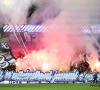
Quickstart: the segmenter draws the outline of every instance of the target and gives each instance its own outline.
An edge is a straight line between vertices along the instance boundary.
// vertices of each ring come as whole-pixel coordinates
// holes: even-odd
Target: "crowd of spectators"
[[[4,70],[4,72],[9,71],[16,71],[16,65],[11,65],[6,68],[2,70]]]

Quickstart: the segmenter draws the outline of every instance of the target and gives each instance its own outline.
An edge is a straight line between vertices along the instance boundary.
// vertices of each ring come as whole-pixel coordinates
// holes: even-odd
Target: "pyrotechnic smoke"
[[[56,69],[60,69],[69,70],[70,68],[70,62],[79,62],[81,61],[74,57],[78,55],[76,54],[83,53],[91,54],[96,53],[96,58],[98,57],[97,52],[93,46],[94,42],[95,43],[94,39],[83,34],[81,28],[86,25],[87,26],[92,25],[90,24],[94,23],[92,19],[95,19],[91,17],[96,17],[97,14],[98,16],[98,12],[95,12],[99,10],[94,2],[88,1],[81,1],[77,0],[73,1],[72,0],[68,1],[64,0],[60,1],[56,0],[58,1],[55,1],[57,6],[60,8],[60,12],[59,13],[55,18],[51,19],[50,18],[51,13],[53,13],[56,11],[48,12],[50,11],[45,11],[47,8],[45,5],[44,8],[41,13],[41,9],[37,10],[35,14],[33,14],[33,18],[36,17],[30,21],[35,22],[35,20],[39,20],[37,22],[42,19],[44,19],[44,22],[42,24],[49,27],[53,27],[51,28],[47,28],[50,30],[47,30],[52,32],[50,32],[44,33],[44,37],[43,39],[45,47],[46,47],[45,50],[49,50],[49,52],[45,54],[47,55],[45,56],[51,55],[53,53],[54,56],[50,56],[56,58],[52,61],[51,59],[48,60],[51,60],[52,64],[51,63],[52,67],[50,68],[54,69],[53,66],[57,68]],[[95,59],[88,60],[90,61],[94,61]],[[54,10],[50,7],[49,8],[50,10]],[[39,14],[40,12],[41,14],[41,15]],[[49,20],[46,19],[49,18]],[[56,8],[57,10],[57,7]],[[53,62],[54,61],[56,62]]]
[[[12,0],[17,2],[10,3],[11,6],[7,5],[9,4],[9,3],[5,5],[4,4],[0,5],[2,9],[1,10],[2,15],[4,15],[10,22],[11,23],[15,22],[17,24],[26,24],[27,22],[27,11],[31,4],[30,2],[34,2],[32,3],[37,6],[37,8],[34,12],[29,19],[28,24],[40,24],[44,26],[48,26],[47,30],[51,32],[45,32],[44,31],[42,40],[45,47],[45,48],[37,52],[34,51],[26,56],[25,56],[23,60],[20,60],[18,59],[19,64],[17,69],[19,70],[22,69],[27,70],[25,69],[29,68],[32,70],[34,66],[37,69],[42,69],[40,70],[47,71],[52,69],[55,70],[60,70],[68,71],[70,68],[70,64],[72,61],[77,63],[81,61],[77,60],[77,55],[80,53],[84,53],[91,54],[97,52],[93,46],[94,40],[86,35],[83,34],[82,29],[83,26],[88,26],[95,23],[98,23],[97,18],[99,14],[98,12],[100,9],[99,7],[98,9],[98,0],[86,0],[82,1],[78,0],[36,0],[23,0],[25,1],[19,0],[14,0]],[[29,58],[30,60],[30,62],[26,60],[28,59],[25,58]],[[24,59],[25,63],[21,63]],[[4,2],[2,1],[9,1],[7,0],[0,1]]]
[[[26,16],[27,18],[27,13],[28,9],[31,4],[31,1],[34,3],[35,0],[24,0],[24,2],[21,0],[0,0],[0,11],[2,18],[3,18],[2,23],[7,24],[9,23],[4,19],[7,19],[11,24],[15,24],[13,23],[18,24],[26,24],[27,22],[26,23],[27,19]]]

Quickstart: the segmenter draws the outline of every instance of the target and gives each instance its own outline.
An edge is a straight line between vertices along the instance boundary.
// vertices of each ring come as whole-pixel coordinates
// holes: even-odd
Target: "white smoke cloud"
[[[44,37],[43,39],[45,46],[45,50],[42,51],[44,51],[49,49],[50,51],[49,53],[45,53],[49,56],[49,55],[54,58],[51,59],[56,59],[55,62],[58,66],[56,68],[56,64],[55,67],[56,69],[60,67],[64,68],[65,70],[69,70],[69,68],[71,68],[66,66],[70,66],[70,62],[76,53],[84,52],[84,47],[86,47],[86,51],[89,53],[95,52],[95,50],[93,46],[92,45],[94,42],[91,38],[83,34],[81,30],[83,26],[88,26],[92,23],[95,23],[99,21],[95,21],[96,16],[100,15],[98,13],[98,12],[100,9],[100,8],[98,8],[97,0],[82,0],[84,1],[76,0],[37,0],[39,1],[31,0],[23,0],[25,1],[19,0],[1,0],[0,10],[2,15],[10,21],[10,23],[16,22],[14,23],[19,24],[26,24],[27,22],[27,13],[28,9],[31,4],[32,3],[36,4],[36,5],[38,8],[33,14],[29,22],[31,24],[36,24],[42,22],[41,24],[46,26],[53,27],[51,33],[44,33]],[[52,51],[55,50],[55,52]],[[53,60],[50,61],[53,62]],[[10,1],[9,3],[7,2]],[[53,52],[53,56],[52,54]],[[4,1],[6,2],[3,2]]]
[[[23,0],[25,1],[19,0],[0,0],[0,11],[2,16],[7,18],[8,19],[12,22],[13,21],[17,23],[18,24],[25,24],[26,22],[27,12],[30,5],[30,4],[35,3],[36,3],[36,5],[42,9],[40,11],[41,13],[39,17],[38,15],[39,19],[42,13],[42,17],[44,12],[44,15],[47,11],[46,10],[48,10],[49,15],[50,14],[55,12],[54,9],[55,11],[54,7],[56,7],[56,6],[62,9],[62,11],[65,11],[67,15],[67,22],[70,24],[74,24],[72,23],[76,24],[73,26],[79,26],[79,24],[82,25],[87,23],[90,24],[92,22],[98,22],[96,18],[94,21],[94,17],[98,17],[100,8],[99,8],[98,4],[99,6],[99,1],[97,0],[87,0],[89,1],[85,0],[84,1],[76,0],[58,0],[60,1],[56,0]],[[44,2],[49,3],[49,2],[52,3],[51,5],[45,4],[44,3]],[[50,7],[52,8],[51,11],[47,8],[51,8]],[[39,13],[39,9],[37,12]],[[3,19],[2,22],[4,21]],[[43,10],[44,8],[45,10]],[[53,5],[53,8],[52,7]],[[34,16],[35,18],[35,15]],[[45,15],[44,16],[45,18]],[[22,19],[24,20],[21,20]],[[32,23],[32,20],[31,21]]]
[[[92,39],[94,38],[88,37],[89,36],[83,34],[82,29],[83,26],[87,26],[87,27],[93,23],[96,23],[91,21],[95,21],[96,16],[98,15],[98,11],[99,9],[97,5],[93,0],[92,1],[88,0],[90,1],[83,0],[85,1],[76,0],[72,1],[74,0],[64,0],[58,1],[55,0],[56,6],[59,7],[61,11],[60,12],[55,18],[47,20],[47,14],[50,19],[50,13],[54,13],[52,8],[50,7],[48,8],[53,11],[51,12],[49,12],[49,10],[45,14],[45,11],[47,7],[44,7],[44,9],[38,9],[33,15],[33,17],[36,17],[31,20],[33,23],[35,20],[35,19],[38,20],[44,19],[42,18],[45,17],[45,19],[43,23],[42,24],[49,27],[53,27],[52,30],[50,28],[49,30],[53,32],[44,33],[44,39],[45,46],[48,51],[49,48],[50,52],[49,54],[53,53],[56,56],[52,56],[57,58],[56,59],[55,61],[58,66],[56,67],[58,68],[60,62],[61,65],[59,66],[66,70],[70,70],[68,69],[71,68],[66,66],[70,66],[70,61],[71,63],[72,59],[76,53],[84,53],[91,54],[97,52],[93,45],[96,42]],[[74,61],[79,62],[78,60],[74,58]],[[53,50],[57,51],[55,52],[55,54]],[[38,14],[37,12],[38,10]]]
[[[7,23],[5,24],[9,23],[5,21],[5,17],[11,24],[15,24],[13,23],[18,24],[26,24],[27,22],[26,23],[27,19],[27,17],[26,19],[27,15],[28,9],[31,4],[31,1],[32,1],[33,4],[35,0],[24,0],[25,1],[19,0],[0,0],[0,11],[1,15],[3,18],[2,23]]]

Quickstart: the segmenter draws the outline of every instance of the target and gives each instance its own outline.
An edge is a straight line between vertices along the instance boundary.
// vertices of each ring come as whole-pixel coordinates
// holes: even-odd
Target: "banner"
[[[1,82],[6,81],[14,81],[14,83],[17,82],[15,83],[22,82],[44,82],[55,83],[59,83],[64,82],[62,83],[67,82],[93,82],[95,73],[86,73],[86,72],[79,74],[79,71],[75,69],[73,72],[63,72],[55,71],[51,70],[50,72],[43,72],[39,70],[37,70],[34,72],[30,72],[30,70],[28,70],[25,72],[22,70],[18,72],[10,71],[2,72],[4,71],[0,70],[0,80]],[[97,76],[97,80],[99,83],[100,79],[100,73],[98,73]]]

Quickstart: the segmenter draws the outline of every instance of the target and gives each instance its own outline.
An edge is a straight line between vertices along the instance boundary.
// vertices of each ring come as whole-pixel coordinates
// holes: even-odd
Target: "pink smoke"
[[[26,46],[28,51],[28,53],[22,58],[18,58],[16,63],[17,67],[17,71],[22,70],[31,69],[29,70],[33,71],[37,69],[44,71],[55,70],[69,71],[70,69],[71,61],[79,63],[80,61],[78,58],[79,54],[82,53],[86,53],[91,54],[95,52],[97,52],[96,51],[92,45],[94,42],[91,38],[83,34],[83,33],[81,30],[84,24],[88,24],[88,20],[87,17],[80,16],[78,19],[78,16],[77,15],[81,15],[82,14],[78,13],[79,9],[80,9],[77,4],[75,4],[71,11],[65,8],[67,7],[64,4],[64,10],[62,10],[59,14],[57,13],[56,17],[54,12],[53,14],[53,9],[56,11],[55,7],[52,8],[52,7],[51,3],[49,8],[45,6],[49,6],[49,4],[46,5],[40,2],[39,4],[40,6],[39,8],[32,16],[29,23],[32,24],[36,24],[42,20],[42,25],[49,28],[43,29],[43,31],[49,31],[43,33],[43,37],[41,39],[42,43],[41,41],[39,44],[37,40],[32,42],[33,43],[28,46]],[[95,59],[89,59],[89,63],[91,68],[92,68],[93,61],[95,61]],[[12,49],[13,53],[17,51],[17,50]],[[39,48],[38,50],[34,50],[34,48]],[[41,45],[45,46],[42,49]],[[97,58],[98,56],[94,57]],[[74,4],[73,2],[72,6]],[[77,7],[74,6],[77,5]],[[22,51],[21,48],[20,51]],[[18,50],[17,54],[19,52]],[[74,11],[75,8],[75,13]],[[64,2],[66,2],[65,0]],[[62,5],[63,7],[63,4]],[[44,6],[41,6],[42,5]],[[69,11],[71,12],[68,12]],[[96,65],[97,67],[97,64]]]

